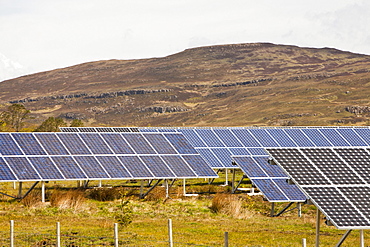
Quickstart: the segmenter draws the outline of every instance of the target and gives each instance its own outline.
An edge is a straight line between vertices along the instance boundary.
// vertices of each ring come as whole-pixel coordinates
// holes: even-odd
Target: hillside
[[[319,49],[262,43],[202,47],[187,50],[167,57],[135,60],[114,60],[91,62],[60,69],[34,74],[0,82],[0,103],[4,110],[9,103],[22,103],[32,111],[35,123],[39,123],[50,116],[62,117],[69,121],[75,118],[81,119],[91,126],[257,126],[301,125],[367,125],[370,118],[370,56],[341,51],[327,48]]]

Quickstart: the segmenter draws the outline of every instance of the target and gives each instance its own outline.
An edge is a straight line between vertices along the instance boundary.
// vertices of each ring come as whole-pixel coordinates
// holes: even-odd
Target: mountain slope
[[[134,60],[113,60],[93,62],[21,77],[0,83],[0,103],[4,106],[10,103],[20,102],[33,112],[37,123],[49,116],[82,119],[90,125],[142,126],[211,126],[272,125],[298,125],[367,124],[369,111],[370,63],[370,56],[350,53],[328,48],[318,49],[260,43],[202,47],[188,50],[162,58]]]

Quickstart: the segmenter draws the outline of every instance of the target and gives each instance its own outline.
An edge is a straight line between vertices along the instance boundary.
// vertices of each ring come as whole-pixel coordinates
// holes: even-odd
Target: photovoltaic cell
[[[175,174],[176,176],[180,178],[183,177],[192,177],[196,176],[196,175],[188,165],[181,157],[182,156],[163,156],[162,158]]]
[[[4,181],[8,180],[12,181],[17,180],[13,173],[5,162],[3,158],[0,157],[0,180]]]
[[[182,155],[183,158],[188,164],[196,173],[199,176],[204,176],[217,177],[217,175],[215,173],[207,163],[198,155]]]
[[[132,134],[126,133],[122,133],[122,134],[124,138],[129,144],[137,154],[154,154],[156,153],[153,149],[145,139],[142,135]]]
[[[305,201],[307,198],[303,192],[294,184],[289,184],[286,179],[272,179],[272,180],[277,186],[280,190],[282,190],[285,195],[286,196],[287,196],[290,201]]]
[[[160,157],[156,156],[142,156],[141,159],[152,172],[155,177],[171,178],[175,178],[176,177],[174,174],[163,161]]]
[[[273,139],[280,145],[278,146],[285,147],[295,147],[297,146],[284,131],[283,129],[267,129],[266,131],[270,134]]]
[[[243,147],[243,145],[233,134],[229,129],[213,129],[214,133],[218,136],[227,147]]]
[[[213,153],[210,149],[203,149],[200,148],[196,150],[201,154],[201,156],[205,159],[206,159],[210,167],[223,167],[223,165],[219,160]]]
[[[242,142],[245,147],[261,147],[261,145],[251,134],[247,129],[231,129],[231,130],[238,139],[241,143]]]
[[[87,154],[92,154],[83,142],[79,137],[77,133],[56,133],[61,141],[62,141],[64,145],[68,150],[70,154],[76,155]]]
[[[86,133],[82,134],[81,132],[80,136],[91,151],[94,154],[111,154],[113,153],[106,144],[99,134],[90,133]]]
[[[206,144],[209,147],[225,147],[225,146],[220,140],[213,132],[211,129],[195,129],[195,131],[201,138]]]
[[[350,146],[335,129],[323,128],[325,129],[319,129],[319,130],[333,145],[334,146]]]
[[[211,150],[215,155],[220,160],[222,164],[227,164],[225,165],[230,166],[232,163],[231,155],[232,157],[232,155],[230,151],[226,148],[212,148]]]
[[[268,176],[273,177],[284,177],[288,178],[288,176],[282,171],[280,167],[276,165],[272,165],[268,163],[268,158],[267,156],[265,157],[258,156],[254,157],[255,160],[261,168],[265,171]]]
[[[353,130],[355,129],[349,129],[342,128],[344,129],[336,129],[337,132],[342,136],[343,136],[346,141],[352,146],[367,146],[367,143],[361,139],[361,137]]]
[[[251,154],[252,155],[268,155],[266,151],[262,148],[248,148],[248,150]]]
[[[335,148],[334,150],[346,163],[350,165],[350,167],[362,177],[365,182],[370,184],[370,155],[365,149],[355,148],[351,149]]]
[[[332,146],[330,142],[320,133],[318,129],[302,129],[302,131],[315,145],[315,146],[320,147],[324,146],[325,147]]]
[[[41,179],[34,169],[25,157],[4,157],[4,159],[11,168],[19,180],[39,180]]]
[[[182,133],[183,133],[186,138],[190,143],[193,147],[207,147],[207,146],[200,138],[196,133],[195,130],[191,129],[179,129],[178,131]]]
[[[145,137],[150,144],[154,147],[158,154],[176,154],[176,152],[174,149],[168,142],[162,134],[150,134],[146,135],[145,136]]]
[[[134,152],[128,144],[122,137],[120,134],[104,133],[101,134],[102,137],[114,152],[116,154],[134,154]]]
[[[354,130],[362,139],[363,140],[368,144],[366,145],[370,145],[370,129],[366,128],[357,128],[359,129],[354,129]]]
[[[231,148],[229,149],[233,156],[234,155],[250,155],[250,152],[245,148]]]
[[[0,154],[3,155],[22,155],[22,152],[19,148],[16,143],[13,139],[9,133],[0,133]]]
[[[117,157],[113,156],[96,156],[96,157],[100,163],[105,169],[111,178],[132,178],[132,177],[129,173],[126,168],[124,168],[120,162]]]
[[[254,178],[253,183],[259,190],[265,192],[263,193],[270,202],[277,201],[281,202],[282,201],[287,201],[289,200],[276,185],[271,179],[255,179]]]
[[[58,170],[49,157],[41,156],[43,157],[29,157],[29,161],[31,162],[33,166],[44,180],[63,180],[64,178],[60,172]]]
[[[35,138],[31,133],[13,133],[11,134],[22,149],[25,154],[28,155],[46,155],[46,154],[40,145]]]
[[[87,179],[86,175],[82,172],[82,170],[78,167],[76,163],[72,158],[73,157],[63,156],[54,156],[56,157],[51,157],[51,158],[55,164],[59,169],[62,173],[66,179]]]
[[[164,135],[168,140],[175,148],[179,154],[195,154],[199,153],[194,149],[194,147],[189,144],[189,143],[182,134],[172,134],[168,133],[170,134],[164,134]]]
[[[59,140],[55,134],[53,133],[40,133],[35,135],[36,139],[37,138],[44,148],[49,155],[67,155],[69,154],[67,150]]]
[[[155,177],[153,175],[141,160],[136,156],[118,156],[118,157],[121,162],[126,168],[128,170],[129,170],[133,177],[138,178],[151,178]]]
[[[301,129],[285,129],[285,131],[292,140],[300,147],[314,147],[315,145],[302,131]]]
[[[263,178],[263,177],[267,178],[268,176],[261,168],[255,160],[254,158],[246,156],[240,156],[238,157],[233,157],[233,159],[235,162],[249,178],[255,178],[253,177]]]
[[[102,168],[96,159],[92,156],[74,156],[74,158],[85,173],[90,179],[100,179],[109,178],[109,177],[105,171]]]
[[[260,142],[263,147],[279,147],[279,145],[268,133],[265,129],[249,129],[249,130],[253,136],[254,135],[259,142]]]

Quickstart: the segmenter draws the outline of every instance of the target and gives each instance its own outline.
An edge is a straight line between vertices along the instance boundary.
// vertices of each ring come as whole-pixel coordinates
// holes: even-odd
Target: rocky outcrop
[[[349,106],[344,109],[349,112],[357,115],[358,116],[368,113],[370,113],[370,107],[368,106]]]
[[[148,106],[150,107],[139,108],[138,110],[141,112],[152,112],[163,113],[180,112],[184,112],[189,110],[190,109],[178,106]]]
[[[128,95],[146,94],[153,93],[168,92],[172,90],[170,89],[159,89],[155,90],[145,89],[142,89],[138,90],[134,90],[118,91],[114,92],[98,93],[83,93],[64,95],[58,95],[41,97],[33,98],[27,98],[19,100],[15,100],[8,102],[13,104],[16,103],[24,103],[37,101],[46,100],[64,99],[77,98],[94,99],[111,98]]]

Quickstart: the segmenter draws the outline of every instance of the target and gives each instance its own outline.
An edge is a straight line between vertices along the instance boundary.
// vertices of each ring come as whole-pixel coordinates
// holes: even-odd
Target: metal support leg
[[[271,211],[270,216],[273,217],[274,217],[275,207],[275,205],[273,201],[271,204]]]
[[[223,185],[227,186],[228,184],[228,170],[226,167],[225,172],[225,184]]]
[[[349,230],[347,230],[347,231],[342,237],[339,242],[334,246],[337,247],[338,247],[342,245],[342,244],[351,232],[353,230],[351,229]]]
[[[316,245],[314,246],[319,247],[320,241],[320,237],[319,239],[320,235],[320,211],[317,207],[317,211],[316,226]]]
[[[360,247],[365,247],[364,236],[364,230],[360,230]]]
[[[298,202],[297,205],[298,217],[301,217],[302,215],[302,204]]]
[[[19,182],[18,194],[18,198],[21,198],[22,196],[22,188],[23,182]]]
[[[165,182],[166,196],[166,198],[169,198],[169,186],[168,181],[166,178],[164,182]]]
[[[41,186],[41,198],[42,196],[41,200],[44,204],[45,200],[45,183],[46,182],[42,181]]]
[[[143,194],[145,193],[143,193],[144,185],[144,180],[141,180],[140,189],[140,198],[143,198]]]
[[[234,192],[235,182],[236,171],[237,170],[233,169],[232,174],[232,194]]]

